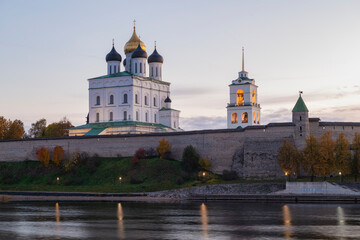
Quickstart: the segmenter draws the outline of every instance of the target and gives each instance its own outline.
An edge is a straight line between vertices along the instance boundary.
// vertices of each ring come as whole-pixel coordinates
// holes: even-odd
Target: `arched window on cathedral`
[[[109,69],[110,69],[109,73],[112,74],[112,66],[110,64]]]
[[[242,115],[242,123],[248,123],[248,113],[247,112],[243,112]]]
[[[109,121],[113,121],[113,112],[109,112]]]
[[[149,97],[145,96],[144,101],[145,101],[145,105],[148,105],[148,98]]]
[[[110,95],[109,100],[109,104],[114,104],[114,95]]]
[[[148,112],[146,112],[145,115],[145,121],[148,122]]]
[[[142,65],[143,64],[139,63],[139,72],[142,73]]]
[[[96,113],[96,120],[94,121],[99,122],[100,120],[100,114],[98,113]]]
[[[151,77],[153,77],[154,67],[151,67]]]
[[[154,121],[156,124],[157,120],[157,116],[158,115],[154,114]]]
[[[128,103],[128,96],[126,92],[123,96],[123,103]]]
[[[123,120],[127,120],[127,111],[124,111],[123,114]]]
[[[236,105],[243,105],[244,101],[244,94],[243,89],[242,91],[241,89],[237,91]]]
[[[136,111],[136,121],[139,121],[139,113],[140,112]]]
[[[135,73],[137,73],[137,63],[135,63]]]
[[[156,67],[156,77],[158,77],[158,67]]]
[[[154,97],[153,100],[153,106],[156,107],[157,105],[156,101],[156,97]]]
[[[144,62],[144,72],[146,75],[146,64]]]
[[[302,121],[302,116],[300,116],[300,121]]]
[[[254,111],[253,116],[253,122],[256,123],[256,113]]]
[[[96,99],[96,104],[94,105],[100,105],[100,96],[97,96]]]
[[[257,114],[257,123],[258,125],[260,121],[259,120],[259,116],[260,116],[258,112]]]
[[[236,114],[235,112],[231,114],[231,123],[233,124],[238,123],[238,117],[237,112]]]
[[[255,90],[253,90],[252,95],[252,100],[253,106],[256,102],[256,97]]]
[[[138,104],[139,103],[138,98],[138,94],[135,94],[135,103]]]

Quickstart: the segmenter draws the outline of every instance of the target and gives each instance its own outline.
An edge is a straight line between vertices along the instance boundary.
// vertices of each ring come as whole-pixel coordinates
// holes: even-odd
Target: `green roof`
[[[110,74],[106,75],[93,78],[89,78],[92,79],[102,79],[106,78],[119,77],[126,76],[130,76],[134,75],[132,74],[131,73],[127,71],[122,71],[124,72],[113,73],[115,74]]]
[[[107,128],[94,128],[92,129],[88,132],[84,135],[86,136],[91,136],[98,135]]]
[[[304,102],[301,96],[302,95],[300,95],[292,111],[293,112],[309,112],[309,111]]]
[[[97,129],[102,129],[104,130],[105,128],[114,127],[131,126],[135,125],[148,126],[152,126],[164,129],[165,128],[171,128],[161,124],[149,123],[145,122],[129,121],[120,121],[118,122],[109,122],[91,123],[87,124],[71,128],[72,129],[87,129],[91,128],[92,130]]]

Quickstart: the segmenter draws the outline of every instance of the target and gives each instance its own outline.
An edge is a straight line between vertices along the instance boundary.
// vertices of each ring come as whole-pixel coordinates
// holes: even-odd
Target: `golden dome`
[[[124,49],[125,54],[132,52],[138,47],[140,41],[140,45],[143,50],[146,51],[146,47],[144,43],[140,40],[136,33],[135,29],[135,25],[134,27],[134,30],[132,35],[129,41],[125,44]]]

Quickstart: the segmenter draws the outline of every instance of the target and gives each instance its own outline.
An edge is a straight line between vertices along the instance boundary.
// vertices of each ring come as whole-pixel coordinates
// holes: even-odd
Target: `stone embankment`
[[[188,199],[193,196],[204,195],[242,195],[267,194],[285,189],[285,183],[274,183],[268,182],[270,183],[246,183],[224,184],[212,185],[200,186],[185,188],[155,192],[146,193],[149,197],[161,197],[181,199]]]

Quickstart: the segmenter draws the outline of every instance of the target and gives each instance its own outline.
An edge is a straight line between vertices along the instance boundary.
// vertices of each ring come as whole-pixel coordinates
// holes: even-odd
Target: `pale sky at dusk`
[[[12,120],[19,119],[27,126],[44,116],[49,123],[59,121],[64,115],[75,125],[84,124],[88,109],[88,79],[106,74],[105,56],[111,49],[112,38],[115,38],[115,49],[125,58],[123,47],[131,36],[134,18],[138,35],[146,45],[148,54],[152,53],[156,40],[159,53],[164,57],[163,80],[171,82],[172,107],[181,110],[180,126],[186,130],[218,128],[226,128],[226,106],[229,101],[229,85],[241,69],[241,47],[245,46],[245,69],[258,86],[259,102],[262,108],[262,123],[290,121],[292,109],[298,97],[298,90],[304,91],[303,98],[310,111],[310,117],[320,117],[322,121],[360,121],[360,0],[262,1],[213,1],[209,0],[169,1],[46,1],[34,0],[30,1],[0,0],[0,115]]]

